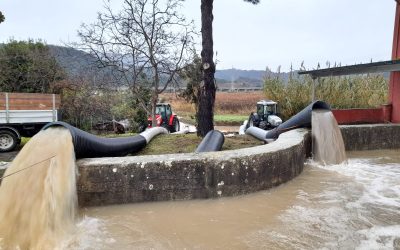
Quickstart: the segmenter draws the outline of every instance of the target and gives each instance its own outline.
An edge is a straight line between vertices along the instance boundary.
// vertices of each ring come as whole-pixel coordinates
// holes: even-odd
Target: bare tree
[[[181,4],[182,0],[124,0],[120,10],[116,12],[112,9],[108,0],[105,4],[103,13],[99,13],[96,23],[90,24],[83,24],[78,33],[83,43],[76,45],[95,56],[100,67],[105,67],[110,69],[115,79],[122,85],[126,86],[140,101],[141,106],[148,112],[152,114],[154,127],[156,122],[155,114],[158,97],[168,86],[175,82],[179,72],[190,58],[190,47],[193,41],[192,37],[193,31],[193,22],[189,22],[181,15],[177,11]],[[151,103],[151,109],[148,108],[148,100],[142,98],[140,90],[145,87],[150,88],[152,92]]]

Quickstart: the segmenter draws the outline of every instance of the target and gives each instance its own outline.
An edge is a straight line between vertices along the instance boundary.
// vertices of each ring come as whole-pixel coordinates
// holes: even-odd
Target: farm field
[[[255,112],[256,106],[256,102],[266,98],[263,92],[259,91],[260,92],[243,92],[237,93],[217,92],[215,106],[215,125],[241,125],[244,120],[247,119],[251,112]],[[187,102],[183,99],[172,93],[166,93],[161,95],[161,101],[171,103],[174,112],[180,116],[184,122],[195,124],[195,110],[194,105]]]

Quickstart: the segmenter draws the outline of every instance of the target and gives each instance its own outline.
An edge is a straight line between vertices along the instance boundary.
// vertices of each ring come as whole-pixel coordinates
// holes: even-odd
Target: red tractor
[[[177,132],[180,130],[180,123],[178,119],[177,115],[172,112],[171,105],[167,103],[160,103],[156,104],[156,118],[157,126],[160,127],[160,126],[166,128],[170,133]],[[148,128],[152,127],[152,116],[148,117]]]

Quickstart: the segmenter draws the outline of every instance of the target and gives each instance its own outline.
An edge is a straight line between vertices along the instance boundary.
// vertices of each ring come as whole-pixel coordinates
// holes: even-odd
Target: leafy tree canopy
[[[257,4],[261,1],[259,0],[244,0],[245,2],[249,2],[255,4]]]
[[[199,55],[195,54],[192,62],[186,65],[179,74],[182,79],[186,82],[187,85],[186,89],[179,95],[182,97],[187,101],[192,103],[196,105],[196,109],[197,108],[198,102],[198,94],[200,90],[200,81],[201,83],[203,77],[202,64],[201,59]]]
[[[62,80],[65,76],[64,70],[60,67],[54,57],[50,54],[48,46],[40,41],[36,41],[31,40],[27,41],[18,41],[12,40],[0,47],[0,91],[13,92],[27,92],[46,93],[53,92],[53,83],[57,81]]]

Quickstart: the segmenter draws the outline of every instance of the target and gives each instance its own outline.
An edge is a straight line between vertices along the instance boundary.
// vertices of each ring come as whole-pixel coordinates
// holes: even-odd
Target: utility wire
[[[54,155],[41,161],[31,165],[25,168],[21,169],[17,171],[2,177],[0,179],[1,180],[8,177],[18,173],[25,170],[30,168],[41,163],[42,163],[55,157],[57,155]]]

